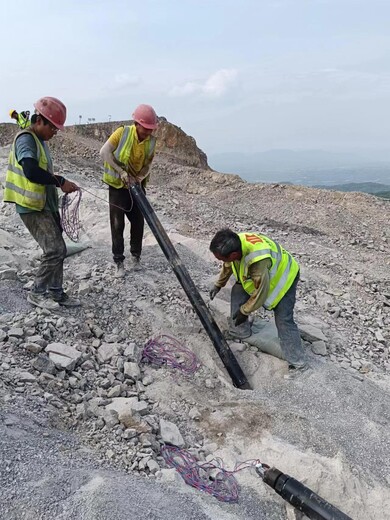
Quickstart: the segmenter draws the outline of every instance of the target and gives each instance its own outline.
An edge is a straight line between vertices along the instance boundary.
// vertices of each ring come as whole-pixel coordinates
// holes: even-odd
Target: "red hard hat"
[[[56,127],[60,130],[64,130],[64,125],[66,118],[66,107],[61,101],[56,98],[52,97],[41,97],[34,105],[36,111],[44,117]]]
[[[158,124],[157,116],[155,111],[150,105],[140,104],[135,110],[132,116],[134,121],[138,123],[142,126],[147,129],[152,129],[152,130],[157,128]]]

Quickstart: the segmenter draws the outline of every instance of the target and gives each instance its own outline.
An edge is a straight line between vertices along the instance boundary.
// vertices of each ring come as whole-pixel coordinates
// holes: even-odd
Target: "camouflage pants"
[[[52,296],[61,295],[63,291],[63,264],[66,254],[66,246],[62,236],[62,231],[59,214],[45,211],[36,212],[20,214],[22,221],[32,236],[43,250],[43,254],[41,258],[41,263],[35,278],[33,292],[42,293],[50,292]]]

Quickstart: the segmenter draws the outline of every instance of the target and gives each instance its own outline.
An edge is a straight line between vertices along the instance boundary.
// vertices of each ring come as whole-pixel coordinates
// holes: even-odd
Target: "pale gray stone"
[[[48,358],[45,354],[40,354],[32,361],[32,365],[37,371],[54,375],[56,372],[55,366],[54,362]]]
[[[359,360],[355,359],[351,361],[351,367],[355,369],[355,370],[359,370],[362,366],[362,364]]]
[[[122,418],[128,415],[132,415],[133,404],[139,401],[136,397],[118,397],[112,399],[112,402],[105,406],[105,410],[113,410],[117,412],[119,420],[122,422]]]
[[[99,347],[97,351],[97,355],[99,360],[101,363],[105,363],[109,361],[113,357],[117,355],[119,355],[119,349],[117,344],[115,343],[102,343]]]
[[[160,419],[160,432],[162,439],[165,443],[173,445],[180,448],[185,446],[185,442],[178,428],[174,423],[167,421],[163,419]]]
[[[84,296],[88,294],[91,290],[91,283],[87,281],[81,281],[79,285],[78,292],[78,293],[80,296]]]
[[[43,347],[37,343],[29,342],[23,345],[26,350],[32,353],[36,354],[42,351],[43,349]]]
[[[62,343],[50,343],[44,350],[49,353],[49,358],[59,367],[69,371],[73,370],[76,364],[82,356],[81,352],[70,346]]]
[[[231,342],[229,346],[233,352],[243,352],[246,350],[246,346],[244,343],[236,342]]]
[[[102,417],[107,427],[107,428],[111,429],[119,423],[118,413],[114,410],[107,410],[107,409],[103,411]]]
[[[160,477],[161,482],[170,483],[175,482],[178,474],[174,468],[162,468],[159,473],[161,474]]]
[[[133,362],[125,362],[124,365],[124,372],[125,376],[130,378],[134,380],[138,380],[141,376],[141,372],[139,367],[137,363]]]
[[[108,391],[107,396],[108,398],[112,398],[119,397],[121,394],[121,385],[116,385],[113,387]]]
[[[322,330],[311,325],[305,324],[299,324],[299,328],[301,335],[303,339],[310,342],[311,343],[317,341],[326,341],[327,339],[325,335],[323,334]]]
[[[130,357],[134,358],[136,350],[136,344],[134,343],[129,343],[131,344],[127,345],[124,352],[124,356],[126,357]]]
[[[32,374],[28,372],[20,372],[17,377],[18,377],[18,380],[22,382],[26,382],[30,383],[35,382],[37,378]]]
[[[154,474],[161,469],[159,465],[154,459],[150,459],[147,463],[147,466],[151,473]]]
[[[95,325],[92,326],[92,331],[95,337],[99,339],[103,337],[104,333],[104,331],[99,327]]]
[[[188,414],[190,418],[196,421],[200,420],[201,416],[201,414],[197,408],[195,407],[194,407],[190,409],[189,414]]]
[[[0,270],[0,280],[17,280],[17,270],[13,268],[7,268]]]
[[[148,413],[148,403],[145,401],[137,401],[139,402],[134,402],[131,406],[132,411],[133,413],[137,413],[142,416],[143,415],[147,415]]]
[[[29,336],[29,343],[35,343],[42,346],[44,348],[47,346],[48,342],[39,335]]]
[[[24,333],[23,328],[17,327],[13,327],[9,329],[8,334],[9,337],[15,337],[20,338],[24,336]]]
[[[312,344],[311,348],[313,353],[317,355],[326,356],[327,354],[327,350],[326,343],[323,341],[314,341]]]
[[[154,379],[152,375],[150,374],[146,374],[142,379],[142,383],[144,386],[148,386],[153,383]]]

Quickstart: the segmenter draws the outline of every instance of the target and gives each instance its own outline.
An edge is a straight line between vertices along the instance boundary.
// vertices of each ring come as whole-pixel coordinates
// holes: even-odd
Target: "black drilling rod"
[[[139,185],[131,185],[130,190],[131,194],[139,207],[162,250],[190,301],[200,320],[230,376],[235,387],[242,389],[250,389],[250,386],[233,353],[230,349],[218,326],[206,305],[203,299],[182,262],[167,234],[142,189]]]
[[[263,481],[272,488],[285,500],[297,509],[305,514],[310,520],[353,520],[348,516],[322,498],[297,480],[283,473],[275,468],[271,468],[264,472]]]

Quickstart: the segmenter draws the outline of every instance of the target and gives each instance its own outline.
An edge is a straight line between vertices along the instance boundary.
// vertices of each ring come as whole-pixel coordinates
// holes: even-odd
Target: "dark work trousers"
[[[289,364],[298,367],[306,365],[306,358],[298,328],[294,320],[294,309],[296,298],[296,291],[299,278],[299,272],[291,287],[273,310],[280,343],[284,358]],[[241,284],[236,283],[233,287],[235,304],[234,309],[232,304],[231,310],[236,312],[240,306],[244,304],[250,297],[243,288]],[[231,303],[233,304],[233,297]]]
[[[112,243],[112,250],[114,262],[119,263],[125,259],[124,252],[124,241],[125,215],[129,221],[131,226],[130,233],[130,251],[133,256],[140,257],[142,249],[142,244],[144,229],[144,216],[127,188],[123,188],[117,189],[109,186],[110,219]]]
[[[59,214],[46,211],[39,211],[28,213],[20,214],[22,221],[32,236],[43,250],[43,254],[41,258],[41,263],[35,278],[33,291],[42,294],[48,292],[54,297],[59,297],[63,291],[63,264],[66,254],[66,246],[62,235],[62,231]]]

